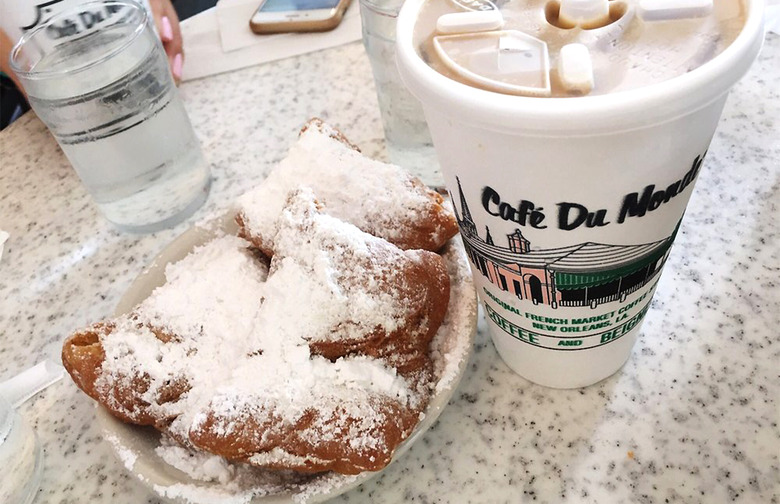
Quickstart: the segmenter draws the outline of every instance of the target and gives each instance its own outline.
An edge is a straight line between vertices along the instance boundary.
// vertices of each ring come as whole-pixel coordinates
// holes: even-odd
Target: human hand
[[[169,65],[176,85],[180,83],[182,74],[183,58],[183,46],[178,16],[172,5],[171,0],[149,0],[149,4],[151,9],[155,24],[169,61]]]

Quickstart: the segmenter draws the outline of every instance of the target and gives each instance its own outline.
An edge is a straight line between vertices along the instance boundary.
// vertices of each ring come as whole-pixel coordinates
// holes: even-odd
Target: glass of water
[[[25,34],[12,50],[11,65],[27,93],[31,106],[55,137],[104,216],[123,231],[151,232],[180,223],[201,206],[207,197],[211,181],[209,170],[171,75],[163,47],[153,29],[148,11],[134,0],[108,0],[80,4],[64,10]]]
[[[379,105],[389,157],[392,162],[405,168],[418,177],[427,185],[436,189],[443,190],[444,184],[429,131],[426,123],[421,104],[405,87],[401,80],[397,69],[395,56],[396,20],[404,0],[360,0],[363,42],[372,67]]]

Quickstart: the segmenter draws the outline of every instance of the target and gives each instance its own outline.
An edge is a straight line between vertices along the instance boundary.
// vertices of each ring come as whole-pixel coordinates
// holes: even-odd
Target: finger
[[[164,0],[165,5],[163,7],[162,18],[166,23],[170,25],[170,40],[168,45],[171,50],[169,54],[183,53],[181,30],[178,16],[175,10],[169,0]]]
[[[162,39],[163,26],[162,25],[162,19],[164,15],[164,6],[162,2],[158,0],[150,0],[148,4],[151,10],[152,17],[158,34],[160,34]]]
[[[180,84],[183,64],[183,54],[181,34],[179,23],[178,16],[170,1],[171,0],[149,0],[149,5],[151,10],[155,25],[167,57],[170,69],[176,85]]]
[[[161,25],[160,33],[160,37],[163,42],[172,42],[174,38],[172,27],[170,20],[167,16],[163,15],[161,19],[160,25]]]
[[[168,56],[172,73],[177,84],[181,79],[184,55],[180,25],[177,13],[170,2],[166,0],[163,14],[165,19],[167,19],[171,29],[171,40],[163,42]]]
[[[172,75],[177,86],[180,84],[181,80],[183,64],[183,57],[182,53],[177,53],[173,58],[170,63]]]

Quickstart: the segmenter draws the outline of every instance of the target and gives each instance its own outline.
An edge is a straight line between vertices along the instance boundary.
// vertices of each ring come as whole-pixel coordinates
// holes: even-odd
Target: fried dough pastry
[[[405,250],[418,249],[437,251],[459,231],[452,210],[445,207],[442,196],[428,188],[418,179],[399,167],[367,158],[337,130],[318,119],[313,119],[303,127],[297,142],[290,150],[286,158],[273,169],[263,184],[240,198],[237,219],[240,229],[240,236],[245,237],[267,255],[271,255],[274,249],[275,219],[284,204],[288,192],[305,180],[331,215],[353,224],[363,231],[386,240]]]
[[[292,190],[278,216],[272,258],[268,267],[247,249],[250,243],[230,235],[215,239],[166,269],[167,282],[129,314],[95,325],[70,337],[63,346],[63,363],[78,386],[123,421],[156,427],[184,445],[264,468],[312,472],[331,470],[346,474],[378,470],[388,464],[397,445],[411,433],[430,397],[431,365],[429,345],[445,315],[449,299],[449,278],[440,255],[423,250],[406,251],[323,212],[310,188]]]

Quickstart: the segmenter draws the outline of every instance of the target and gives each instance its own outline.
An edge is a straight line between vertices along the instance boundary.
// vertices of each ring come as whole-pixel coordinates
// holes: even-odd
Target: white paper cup
[[[759,51],[763,38],[762,22],[763,0],[749,0],[745,26],[735,41],[718,56],[693,71],[662,83],[608,95],[573,98],[536,98],[505,95],[470,87],[439,74],[420,59],[412,40],[415,18],[425,0],[407,0],[398,21],[397,53],[399,69],[404,82],[423,105],[446,182],[452,196],[478,292],[485,309],[493,342],[504,361],[518,374],[538,384],[559,388],[574,388],[590,385],[615,373],[629,357],[721,113],[729,89],[745,74]]]

